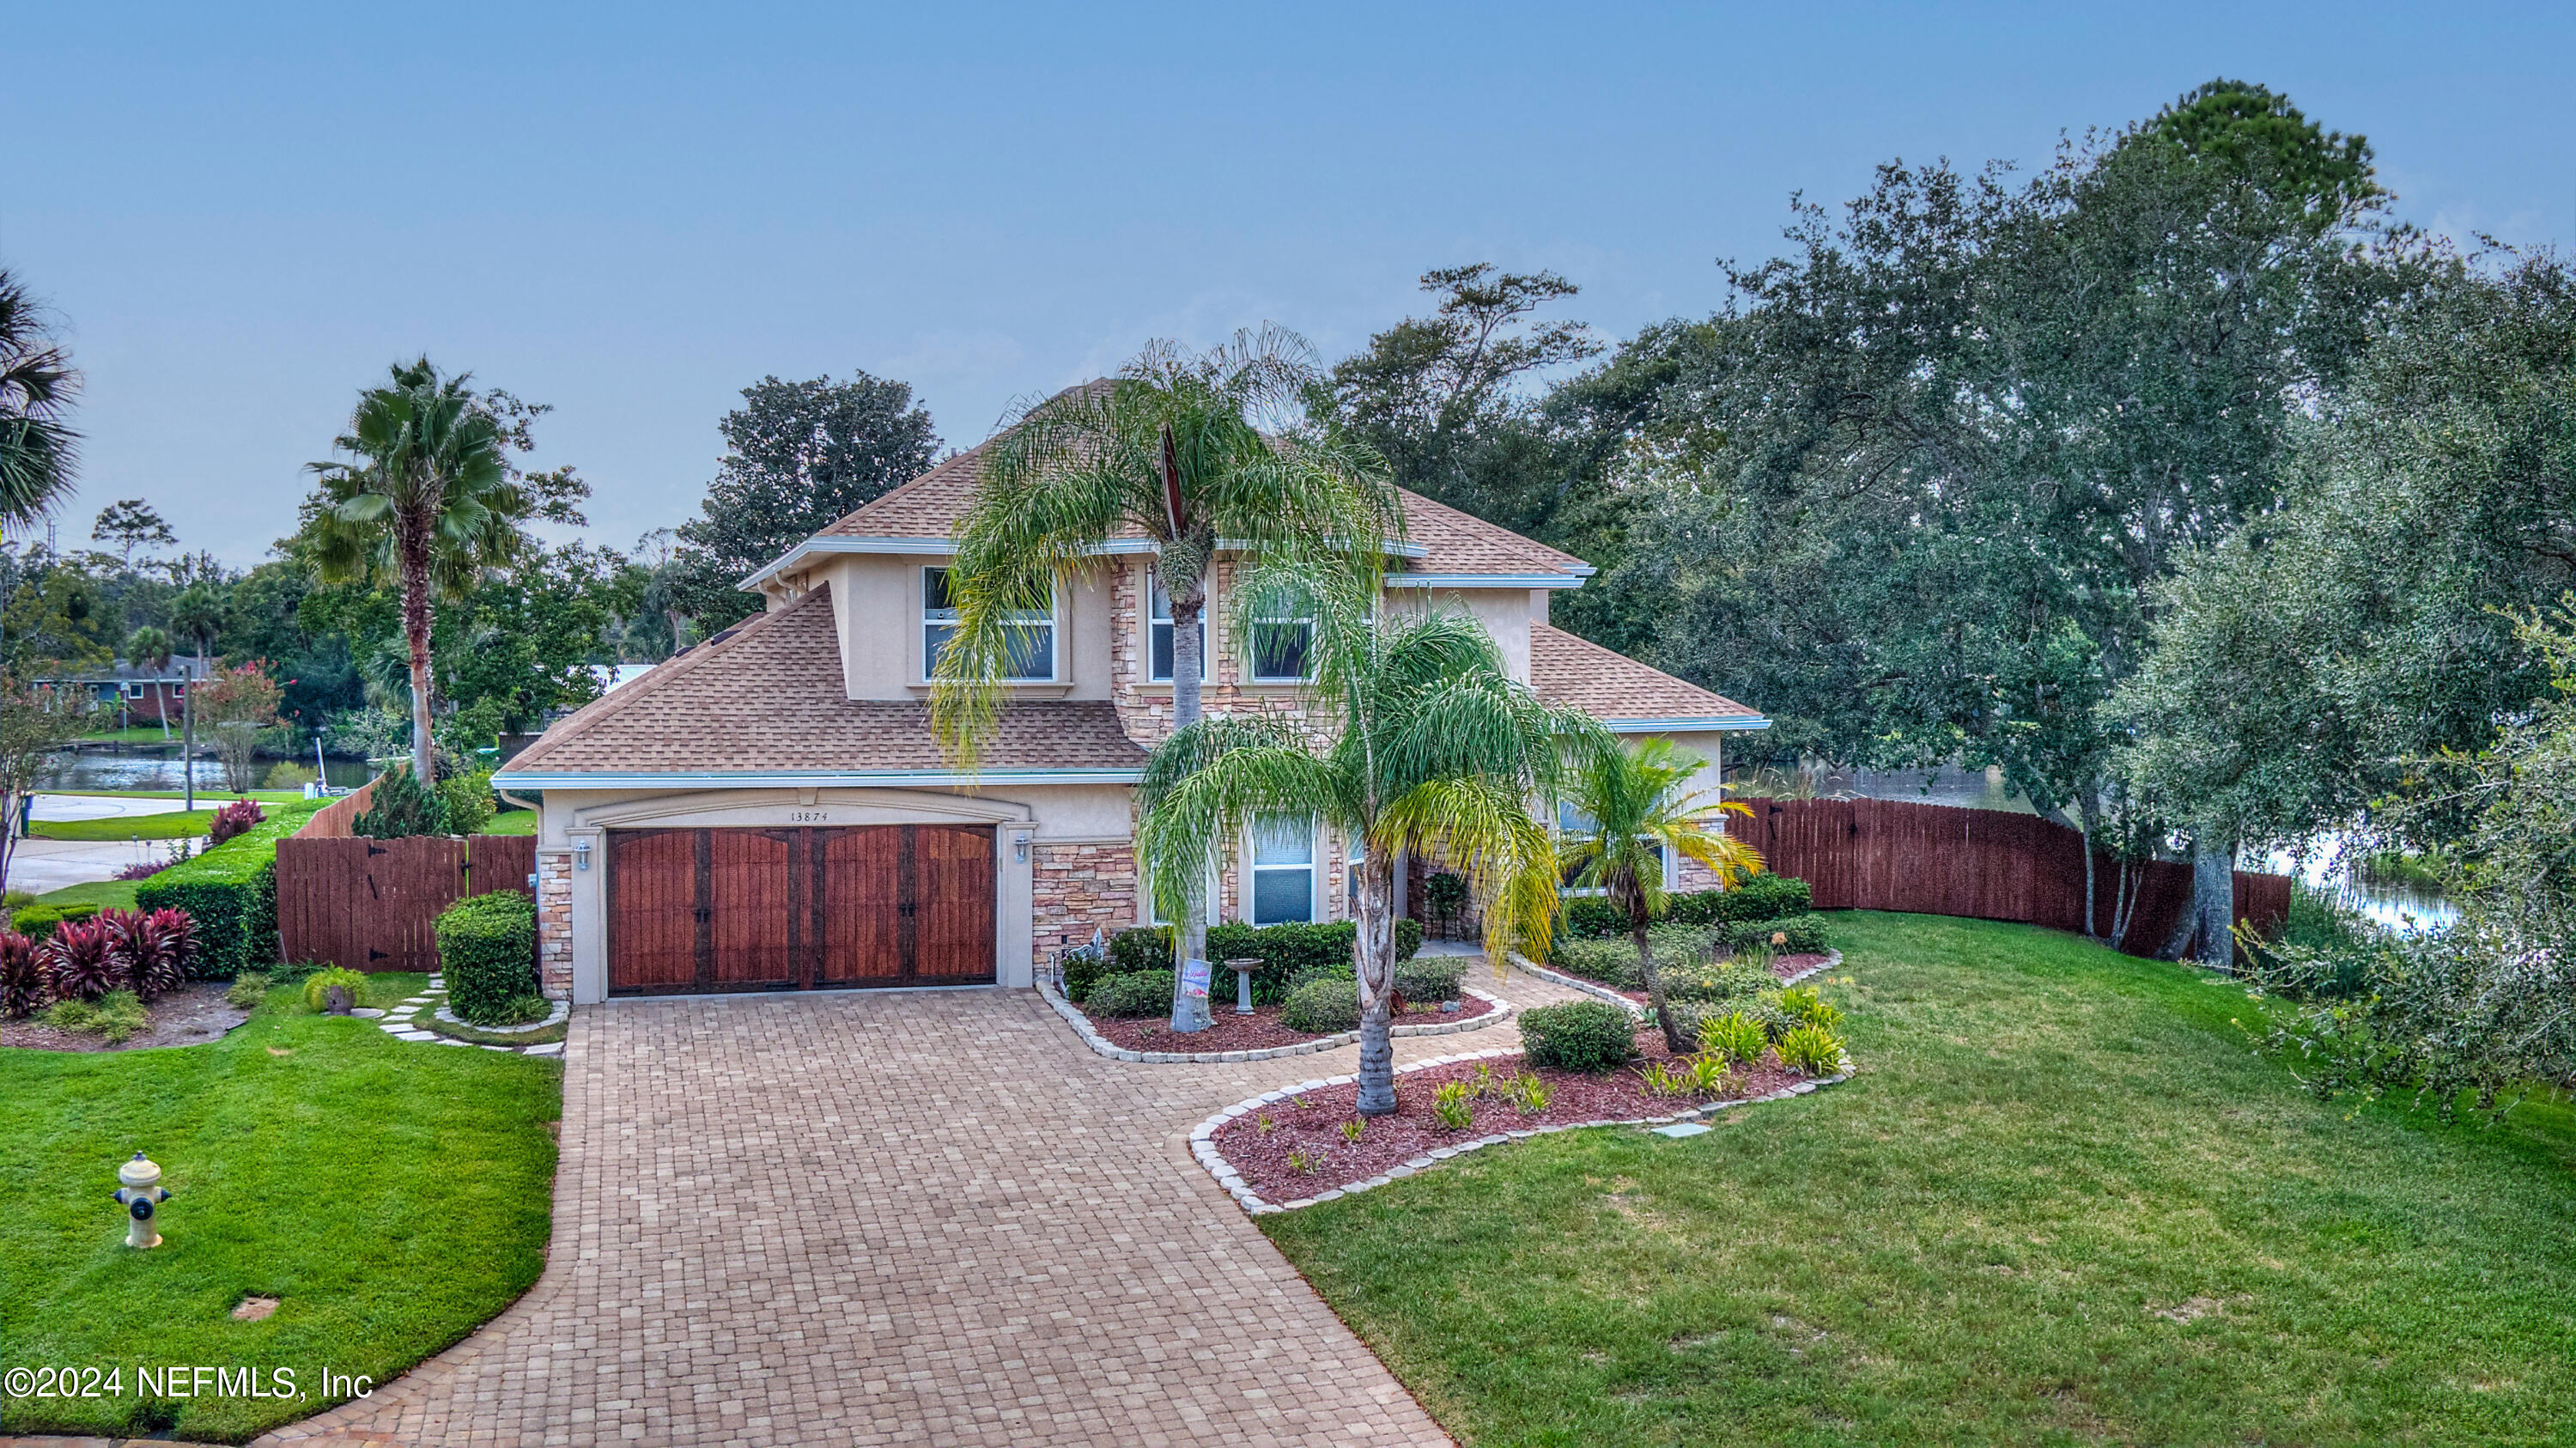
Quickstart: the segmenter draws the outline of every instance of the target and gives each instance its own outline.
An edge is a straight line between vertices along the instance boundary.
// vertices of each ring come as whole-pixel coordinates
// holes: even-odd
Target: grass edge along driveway
[[[1830,917],[1858,1079],[1810,1097],[1740,1111],[1711,1134],[1674,1142],[1625,1128],[1558,1134],[1472,1155],[1380,1191],[1262,1220],[1262,1227],[1461,1443],[1480,1445],[1968,1443],[2415,1443],[2572,1441],[2576,1397],[2564,1332],[2576,1285],[2567,1106],[2528,1104],[2494,1130],[2314,1100],[2230,1023],[2260,1011],[2240,988],[2024,926],[1857,912]]]
[[[0,1242],[0,1356],[7,1366],[124,1367],[122,1399],[0,1400],[0,1432],[116,1434],[171,1426],[183,1440],[236,1441],[323,1409],[322,1373],[365,1374],[379,1384],[455,1342],[520,1296],[541,1274],[549,1228],[562,1066],[554,1060],[393,1041],[367,1020],[318,1018],[281,989],[242,1027],[209,1045],[95,1054],[0,1050]],[[206,1397],[149,1404],[137,1396],[136,1363],[292,1369],[303,1400]],[[122,1247],[123,1214],[109,1199],[117,1165],[139,1148],[163,1166],[173,1199],[162,1208],[163,1248],[137,1253]],[[233,1322],[230,1311],[251,1293],[279,1297],[278,1311],[263,1322]],[[416,990],[420,976],[377,976],[369,997]]]

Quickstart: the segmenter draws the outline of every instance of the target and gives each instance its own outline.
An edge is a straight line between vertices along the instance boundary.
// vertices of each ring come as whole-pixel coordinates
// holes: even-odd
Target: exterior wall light
[[[1016,863],[1026,864],[1030,858],[1030,836],[1025,833],[1015,833],[1013,837],[1014,857]]]
[[[591,868],[592,842],[586,838],[573,843],[574,862],[576,871],[587,871]]]

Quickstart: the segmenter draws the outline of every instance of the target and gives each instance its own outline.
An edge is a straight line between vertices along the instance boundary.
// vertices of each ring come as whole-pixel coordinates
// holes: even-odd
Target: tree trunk
[[[1649,942],[1651,919],[1642,891],[1631,884],[1613,891],[1628,918],[1633,945],[1638,954],[1640,974],[1667,1047],[1676,1056],[1688,1055],[1696,1043],[1684,1037],[1672,1013]]]
[[[1393,852],[1372,852],[1363,858],[1359,871],[1359,909],[1355,941],[1355,957],[1361,1013],[1357,1111],[1365,1117],[1392,1114],[1397,1104],[1392,1082],[1393,1068],[1391,1036],[1394,962],[1393,939]]]
[[[19,836],[18,828],[20,803],[20,793],[14,791],[0,792],[0,887],[4,887],[14,858]]]
[[[1204,577],[1162,577],[1173,615],[1173,726],[1175,731],[1198,722],[1202,718],[1201,681],[1205,666],[1201,627],[1205,600]],[[1189,995],[1183,988],[1180,966],[1187,960],[1205,958],[1208,917],[1217,902],[1200,897],[1204,881],[1192,881],[1191,902],[1182,920],[1181,949],[1175,960],[1175,983],[1170,1028],[1177,1033],[1195,1033],[1214,1024],[1210,1004],[1207,998]]]
[[[165,743],[171,735],[167,719],[166,695],[162,681],[156,678],[154,682],[156,706],[156,710],[163,739]]]
[[[411,752],[414,778],[426,788],[434,783],[433,753],[430,715],[431,689],[430,522],[426,519],[400,519],[401,610],[408,651],[413,739]]]
[[[2209,968],[2223,972],[2232,971],[2234,960],[2233,913],[2233,882],[2234,850],[2232,840],[2198,850],[2194,860],[2194,908],[2199,917],[2200,961]]]
[[[2089,791],[2078,812],[2079,836],[2084,862],[2084,921],[2083,932],[2088,939],[2099,941],[2102,937],[2097,924],[2096,907],[2096,867],[2093,842],[2096,825],[2097,806]]]

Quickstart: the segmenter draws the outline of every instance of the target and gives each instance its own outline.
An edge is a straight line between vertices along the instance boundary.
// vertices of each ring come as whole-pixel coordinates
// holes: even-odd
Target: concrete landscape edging
[[[466,1025],[453,1016],[442,998],[447,994],[442,977],[432,976],[419,996],[408,998],[377,1021],[378,1027],[395,1040],[458,1047],[478,1046],[487,1051],[542,1057],[561,1057],[565,1044],[560,1041],[522,1047],[467,1041],[422,1028],[415,1018],[422,1007],[435,1006],[434,1017],[461,1026]],[[569,1001],[557,1001],[548,1020],[515,1029],[525,1031],[539,1030],[568,1018]]]
[[[1404,1161],[1373,1177],[1303,1198],[1274,1203],[1258,1195],[1224,1159],[1212,1141],[1216,1132],[1233,1119],[1306,1092],[1355,1082],[1356,1075],[1344,1075],[1307,1081],[1239,1101],[1206,1118],[1190,1133],[1192,1155],[1249,1215],[1297,1210],[1383,1186],[1473,1150],[1555,1132],[1614,1126],[1661,1126],[1702,1118],[1732,1108],[1804,1095],[1851,1079],[1855,1069],[1847,1061],[1843,1070],[1830,1077],[1808,1080],[1761,1095],[1717,1101],[1667,1115],[1558,1124],[1492,1134],[1446,1146]],[[1520,1055],[1519,1048],[1500,1048],[1434,1058],[1398,1067],[1398,1076],[1436,1067]]]
[[[1036,983],[1037,990],[1053,1010],[1071,1026],[1087,1046],[1097,1054],[1123,1062],[1145,1064],[1222,1064],[1270,1060],[1336,1049],[1358,1041],[1360,1032],[1353,1030],[1281,1047],[1196,1053],[1140,1051],[1122,1047],[1100,1035],[1079,1008],[1066,1000],[1050,981],[1042,977]],[[1462,993],[1489,1003],[1492,1008],[1481,1015],[1456,1021],[1391,1026],[1390,1036],[1400,1038],[1460,1034],[1499,1025],[1518,1010],[1502,998],[1462,985]]]

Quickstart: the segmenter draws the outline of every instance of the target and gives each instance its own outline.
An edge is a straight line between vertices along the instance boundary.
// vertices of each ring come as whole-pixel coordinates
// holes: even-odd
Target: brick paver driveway
[[[267,1442],[498,1444],[1439,1444],[1449,1440],[1187,1155],[1186,1132],[1211,1109],[1261,1089],[1353,1069],[1355,1050],[1227,1066],[1128,1066],[1089,1054],[1032,992],[986,989],[715,1000],[622,1000],[574,1018],[550,1267],[528,1296],[469,1340],[361,1401],[281,1430]],[[1406,1059],[1510,1042],[1509,1028],[1398,1043]],[[1517,975],[1502,991],[1527,1004],[1562,993]]]

